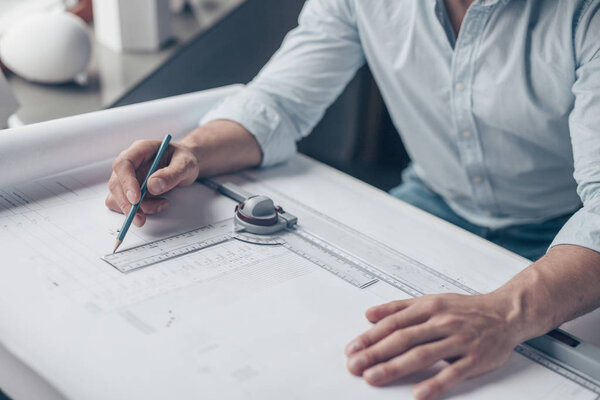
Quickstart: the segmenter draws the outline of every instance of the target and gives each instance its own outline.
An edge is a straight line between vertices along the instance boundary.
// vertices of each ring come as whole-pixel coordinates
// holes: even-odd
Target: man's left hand
[[[417,385],[412,393],[419,400],[432,400],[465,379],[493,370],[506,362],[514,348],[525,339],[519,325],[519,310],[515,308],[511,301],[491,295],[472,296],[453,294],[442,294],[392,302],[369,309],[366,313],[367,319],[376,325],[347,345],[348,369],[354,374],[362,377],[371,385],[380,386],[428,368],[442,360],[447,364],[434,376]]]

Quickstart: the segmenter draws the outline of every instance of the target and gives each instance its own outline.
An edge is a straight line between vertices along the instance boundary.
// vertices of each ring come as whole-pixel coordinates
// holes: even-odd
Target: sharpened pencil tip
[[[113,252],[114,255],[121,244],[122,242],[122,240],[117,239],[115,245]]]

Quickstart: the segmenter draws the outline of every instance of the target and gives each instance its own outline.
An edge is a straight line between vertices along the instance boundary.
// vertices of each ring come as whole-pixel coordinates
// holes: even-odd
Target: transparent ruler
[[[124,249],[118,252],[104,256],[101,258],[121,272],[127,273],[156,264],[219,244],[227,241],[233,239],[233,223],[231,219],[198,228],[194,230],[130,248]]]
[[[259,245],[280,245],[321,267],[358,288],[364,288],[379,280],[361,266],[357,260],[351,260],[343,255],[341,251],[323,247],[318,239],[313,240],[310,234],[299,229],[283,231],[282,234],[265,236],[233,231],[233,219],[228,219],[187,232],[123,250],[113,254],[106,255],[102,259],[123,273],[130,273],[136,270],[189,254],[210,247],[233,240],[238,240]]]
[[[361,289],[382,281],[414,297],[435,293],[454,293],[477,294],[473,289],[395,250],[381,244],[373,251],[372,243],[362,247],[371,249],[367,254],[358,244],[352,253],[300,227],[285,230],[275,235],[257,235],[234,231],[233,219],[227,219],[210,225],[104,256],[103,260],[123,273],[133,273],[137,270],[230,241],[237,240],[264,246],[282,246],[301,257],[308,260],[352,285]],[[539,351],[533,346],[522,344],[517,347],[515,351],[594,392],[600,395],[600,384],[597,380],[574,368]],[[554,339],[543,337],[545,341]]]

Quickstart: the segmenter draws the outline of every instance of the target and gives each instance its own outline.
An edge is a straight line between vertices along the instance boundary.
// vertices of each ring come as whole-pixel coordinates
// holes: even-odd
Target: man
[[[241,93],[225,101],[205,117],[202,125],[170,149],[170,163],[149,180],[149,192],[158,196],[179,185],[191,184],[196,178],[259,165],[268,166],[286,160],[295,150],[295,141],[307,134],[360,66],[367,60],[413,162],[402,185],[391,193],[531,259],[546,254],[498,290],[481,296],[436,295],[385,304],[366,311],[374,326],[347,346],[348,370],[374,385],[383,385],[444,360],[448,363],[437,375],[418,384],[413,391],[417,399],[433,399],[465,379],[491,370],[504,363],[518,343],[546,332],[600,305],[600,0],[308,0],[296,27],[270,62]],[[137,142],[115,160],[107,205],[115,211],[126,212],[140,197],[138,180],[157,149],[158,141]],[[167,200],[157,197],[145,201],[134,223],[142,226],[146,216],[167,208]]]

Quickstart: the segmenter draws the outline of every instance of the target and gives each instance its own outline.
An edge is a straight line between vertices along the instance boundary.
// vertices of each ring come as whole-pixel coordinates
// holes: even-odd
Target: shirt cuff
[[[565,224],[559,232],[551,244],[550,248],[557,245],[564,244],[576,245],[600,252],[600,198],[587,204],[573,215]]]
[[[261,166],[271,166],[289,159],[296,151],[296,143],[293,133],[294,129],[291,123],[284,113],[270,97],[258,90],[246,87],[239,92],[225,99],[202,118],[200,122],[201,125],[211,121],[223,119],[237,122],[253,134],[262,150],[262,159]]]

